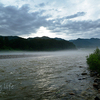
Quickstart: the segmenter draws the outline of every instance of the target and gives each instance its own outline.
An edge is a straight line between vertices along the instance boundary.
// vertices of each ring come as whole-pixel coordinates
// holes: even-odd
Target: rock
[[[75,93],[71,92],[72,93],[68,93],[71,95],[75,95]]]
[[[94,83],[93,85],[97,90],[98,88],[98,83]]]
[[[100,89],[100,78],[97,78],[93,81],[95,82],[93,86],[97,88],[98,89]]]
[[[93,99],[96,100],[100,100],[97,96]]]
[[[100,93],[100,89],[98,89],[98,93]]]
[[[87,73],[83,72],[85,73],[80,74],[83,75],[87,75]]]
[[[93,86],[98,86],[98,83],[94,83]]]
[[[95,76],[93,72],[91,72],[90,75],[91,77]]]
[[[86,79],[86,77],[84,77],[81,79]]]
[[[64,97],[67,95],[65,94],[60,95],[63,97]]]
[[[96,76],[97,76],[98,73],[96,72],[91,71],[90,74],[91,77]]]
[[[81,66],[79,66],[79,68],[84,68]]]
[[[95,79],[94,82],[97,82],[97,79]]]
[[[80,77],[78,80],[82,80]]]
[[[100,82],[100,78],[97,78],[93,81],[96,82]]]
[[[79,80],[83,80],[87,78],[85,77],[81,78],[77,79]]]
[[[87,91],[82,91],[81,94],[83,96],[85,96],[87,93]]]
[[[97,77],[100,77],[99,73],[98,75],[97,73]]]
[[[71,82],[71,80],[67,80],[64,82],[69,82],[67,83]]]

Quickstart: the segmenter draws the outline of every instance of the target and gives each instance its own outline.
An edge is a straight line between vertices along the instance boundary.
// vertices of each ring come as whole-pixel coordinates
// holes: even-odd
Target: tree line
[[[31,38],[25,39],[20,37],[14,36],[0,36],[0,50],[23,50],[38,51],[46,51],[59,50],[72,49],[76,49],[75,45],[71,42],[64,40],[63,39],[59,40],[52,38],[41,38],[43,37],[39,38]]]

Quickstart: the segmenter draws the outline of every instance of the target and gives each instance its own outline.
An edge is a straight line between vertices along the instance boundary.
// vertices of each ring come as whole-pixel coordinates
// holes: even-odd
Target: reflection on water
[[[92,89],[92,78],[89,77],[89,75],[85,76],[85,77],[80,74],[85,71],[86,72],[88,73],[86,61],[86,56],[90,54],[94,50],[78,50],[76,51],[69,51],[49,52],[6,52],[8,53],[3,52],[3,54],[1,51],[0,55],[26,55],[25,57],[21,57],[19,56],[16,58],[11,56],[10,58],[4,59],[0,59],[0,100],[86,100],[86,98],[90,98],[90,100],[92,100],[91,97],[92,97],[97,93]],[[89,93],[92,95],[85,96],[84,95],[84,91],[88,91],[87,95]],[[68,94],[71,92],[73,92],[76,94],[73,96]],[[79,68],[79,66],[83,66],[83,68]],[[82,78],[85,80],[80,80],[78,79]],[[33,56],[28,56],[27,58],[27,55],[31,55]]]

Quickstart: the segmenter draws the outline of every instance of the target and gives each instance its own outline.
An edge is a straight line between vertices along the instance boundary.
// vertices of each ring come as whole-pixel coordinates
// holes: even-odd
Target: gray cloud
[[[65,18],[66,17],[59,19],[55,20],[55,23],[51,26],[48,27],[48,30],[49,28],[52,32],[56,32],[57,34],[62,33],[66,33],[66,35],[74,35],[74,33],[77,37],[77,35],[80,36],[88,36],[86,35],[91,36],[98,36],[98,35],[100,32],[100,19],[98,19],[94,21],[90,20],[78,21],[67,20],[67,22],[63,24],[61,23]],[[100,39],[100,34],[99,37]]]
[[[87,13],[83,12],[77,12],[76,14],[72,15],[66,17],[66,19],[70,19],[78,17],[83,16]]]
[[[41,3],[37,5],[34,6],[38,8],[45,7],[47,3],[45,4],[46,3]]]
[[[29,5],[25,5],[20,8],[18,8],[13,6],[9,6],[5,7],[2,4],[0,7],[0,34],[7,35],[19,35],[26,34],[35,33],[37,30],[38,29],[42,26],[47,26],[45,25],[49,22],[46,19],[50,16],[42,16],[42,13],[45,11],[41,11],[29,13],[30,8],[27,6]]]
[[[40,3],[39,5],[40,7],[44,7],[45,5],[45,3]]]
[[[78,34],[83,36],[88,35],[89,37],[92,33],[93,37],[95,33],[95,36],[99,36],[100,28],[100,19],[98,19],[94,21],[90,20],[78,21],[73,20],[75,21],[70,20],[70,19],[78,17],[83,16],[87,13],[83,12],[79,12],[73,15],[68,16],[61,18],[48,20],[46,19],[53,17],[49,15],[42,16],[42,14],[46,11],[44,10],[33,12],[28,12],[30,11],[30,7],[29,9],[28,5],[23,5],[23,6],[19,8],[12,6],[8,6],[4,7],[1,3],[0,8],[0,35],[28,35],[32,33],[34,33],[34,35],[41,26],[45,27],[52,32],[56,33],[57,34],[66,33],[66,35],[71,35],[75,34],[78,35]],[[65,23],[61,23],[65,20],[66,20]]]
[[[95,29],[100,28],[100,19],[99,19],[95,21],[90,20],[84,21],[69,21],[71,22],[64,24],[66,25],[62,25],[63,28],[68,28],[66,29],[71,30],[75,32],[82,32],[91,31],[92,33],[92,30],[97,30]]]

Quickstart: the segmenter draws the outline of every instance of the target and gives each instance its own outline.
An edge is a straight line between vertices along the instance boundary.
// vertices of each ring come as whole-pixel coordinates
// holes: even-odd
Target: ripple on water
[[[14,100],[18,99],[19,100],[43,100],[47,99],[52,100],[92,100],[96,95],[100,95],[93,89],[92,84],[93,78],[89,77],[89,73],[87,70],[86,57],[90,52],[90,51],[65,51],[63,52],[54,52],[47,54],[47,53],[43,56],[43,54],[42,53],[37,54],[37,55],[41,54],[42,56],[28,57],[24,58],[4,59],[0,59],[0,99]],[[86,76],[82,76],[81,73],[85,71],[87,73],[88,73]],[[10,90],[6,89],[4,89],[4,84],[8,86],[5,86],[10,88]],[[10,83],[14,86],[12,90],[10,85]],[[84,66],[81,68],[79,68],[79,66]],[[71,95],[72,92],[75,95]]]

